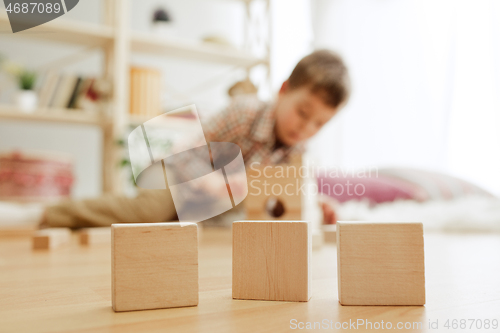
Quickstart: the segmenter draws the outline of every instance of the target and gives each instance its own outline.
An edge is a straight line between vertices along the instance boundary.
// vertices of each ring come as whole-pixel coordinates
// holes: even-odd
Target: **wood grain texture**
[[[337,224],[338,288],[339,302],[343,305],[425,305],[424,244],[422,223],[392,223],[360,222],[339,222]]]
[[[125,311],[193,306],[198,304],[198,250],[197,227],[196,223],[144,223],[130,224],[113,224],[111,228],[112,234],[112,306],[115,311]]]
[[[87,245],[89,246],[101,244],[111,244],[111,228],[105,227],[98,227],[96,228],[84,228],[79,231],[79,240],[81,245]]]
[[[54,249],[62,245],[70,242],[71,238],[71,230],[68,228],[47,228],[35,232],[32,238],[32,246],[34,250],[49,249]]]
[[[235,221],[233,225],[233,267],[232,296],[236,299],[270,300],[279,301],[308,301],[311,296],[310,286],[311,278],[311,271],[310,267],[312,246],[310,222],[301,221]]]

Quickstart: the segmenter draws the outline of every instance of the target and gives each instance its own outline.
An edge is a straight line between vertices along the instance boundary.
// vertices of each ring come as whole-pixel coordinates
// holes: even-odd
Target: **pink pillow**
[[[338,177],[336,172],[323,172],[318,175],[317,180],[319,193],[331,196],[340,202],[363,199],[375,203],[389,202],[396,200],[410,200],[423,201],[435,199],[451,199],[466,195],[481,195],[493,197],[493,195],[481,188],[466,181],[450,176],[434,172],[422,170],[406,168],[384,168],[379,170],[370,177],[356,177],[356,173]]]

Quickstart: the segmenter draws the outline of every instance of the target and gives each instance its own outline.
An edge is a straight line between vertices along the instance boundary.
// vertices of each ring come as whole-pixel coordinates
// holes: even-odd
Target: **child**
[[[292,155],[303,151],[304,142],[315,134],[344,106],[348,99],[350,88],[348,72],[341,58],[333,52],[326,50],[319,50],[303,58],[296,66],[287,80],[283,83],[276,100],[272,103],[265,103],[250,97],[239,98],[222,112],[218,114],[203,126],[207,142],[232,142],[239,145],[246,165],[256,162],[270,165],[286,162]],[[46,208],[42,220],[42,225],[54,227],[71,227],[108,226],[113,223],[126,222],[156,222],[173,220],[177,216],[169,190],[142,190],[136,198],[105,196],[99,199],[66,202]],[[325,220],[330,223],[334,222],[334,213],[330,205],[323,204]]]

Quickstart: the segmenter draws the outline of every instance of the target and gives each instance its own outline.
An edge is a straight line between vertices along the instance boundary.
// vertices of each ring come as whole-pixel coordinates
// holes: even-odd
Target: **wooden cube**
[[[337,246],[338,292],[340,305],[425,305],[424,251],[423,228],[422,223],[387,223],[365,222],[337,222]]]
[[[112,266],[112,306],[115,311],[126,311],[165,308],[191,306],[198,305],[198,252],[197,225],[193,223],[127,223],[125,224],[113,224],[111,228]]]
[[[232,296],[236,299],[270,300],[279,301],[308,301],[311,296],[311,257],[312,247],[310,222],[302,221],[235,221],[233,225],[233,253]]]
[[[89,246],[101,244],[111,244],[111,228],[103,227],[98,227],[96,228],[85,228],[80,230],[79,236],[80,244]]]
[[[249,192],[244,202],[248,220],[301,220],[303,211],[302,195],[300,189],[303,183],[300,173],[302,163],[300,159],[294,163],[271,166],[253,166],[247,169],[248,188]]]
[[[312,230],[319,229],[323,218],[323,213],[318,204],[318,191],[314,170],[308,163],[303,164],[301,155],[294,155],[289,158],[288,164],[267,165],[254,164],[247,168],[248,194],[244,201],[247,220],[298,220],[309,221],[312,225]]]
[[[49,228],[45,229],[37,230],[32,237],[32,241],[33,249],[53,249],[70,242],[71,238],[71,230],[68,228]]]

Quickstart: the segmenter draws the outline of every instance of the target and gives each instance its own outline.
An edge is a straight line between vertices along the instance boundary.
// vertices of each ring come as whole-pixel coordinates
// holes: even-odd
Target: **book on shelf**
[[[78,77],[73,90],[71,94],[67,104],[67,108],[73,109],[75,107],[78,95],[79,95],[82,85],[83,79],[82,77]]]
[[[60,77],[51,101],[50,103],[50,107],[55,108],[63,109],[68,107],[69,101],[75,89],[75,87],[78,77],[74,75],[64,75]]]
[[[51,70],[42,75],[38,89],[39,99],[39,108],[44,109],[48,108],[61,109],[69,109],[71,110],[78,109],[86,111],[98,111],[100,107],[100,103],[106,101],[110,94],[110,88],[108,83],[105,79],[99,78],[78,76],[71,74],[62,74]]]
[[[38,102],[40,108],[44,108],[48,107],[59,78],[59,74],[55,71],[49,71],[42,76],[40,88],[39,93],[39,104]]]
[[[151,68],[132,66],[130,70],[130,114],[140,116],[147,118],[153,118],[161,113],[161,82],[162,78],[161,71]]]

